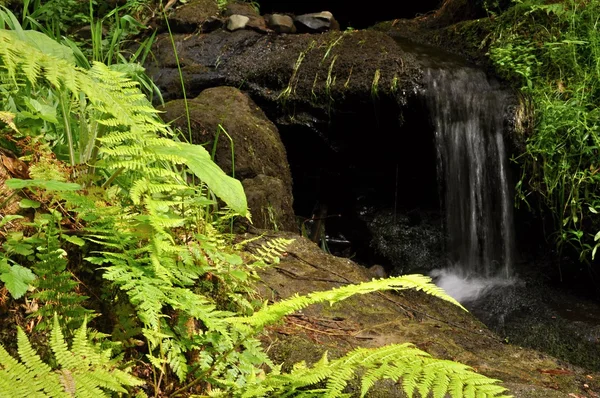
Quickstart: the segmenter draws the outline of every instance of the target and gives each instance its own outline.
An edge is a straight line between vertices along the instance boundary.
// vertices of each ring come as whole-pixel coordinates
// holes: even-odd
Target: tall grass
[[[520,83],[521,91],[531,98],[533,105],[533,130],[526,135],[526,151],[518,159],[524,166],[524,173],[517,187],[519,196],[526,201],[531,193],[536,193],[554,216],[556,227],[555,240],[559,247],[571,246],[579,251],[581,261],[592,261],[600,244],[600,219],[597,214],[600,210],[600,108],[600,0],[581,1],[571,0],[550,4],[540,0],[514,0],[515,5],[499,18],[499,29],[489,54],[500,74]]]

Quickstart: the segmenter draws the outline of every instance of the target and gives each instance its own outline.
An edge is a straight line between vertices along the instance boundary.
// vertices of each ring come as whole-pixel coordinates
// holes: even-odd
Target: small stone
[[[260,16],[256,17],[250,17],[250,20],[246,26],[246,27],[262,33],[273,32],[268,27],[264,18]]]
[[[339,29],[339,25],[333,16],[331,12],[325,11],[317,13],[305,14],[295,17],[294,20],[297,26],[299,31],[314,32],[323,32],[329,30],[335,30]]]
[[[387,277],[387,273],[384,267],[376,264],[368,268],[368,272],[375,278],[385,278]]]
[[[266,19],[268,26],[276,32],[279,33],[295,33],[296,29],[293,19],[289,16],[280,14],[267,15]]]
[[[232,15],[228,18],[226,26],[229,31],[233,31],[237,30],[244,29],[250,20],[250,18],[246,16],[235,14],[236,15]]]

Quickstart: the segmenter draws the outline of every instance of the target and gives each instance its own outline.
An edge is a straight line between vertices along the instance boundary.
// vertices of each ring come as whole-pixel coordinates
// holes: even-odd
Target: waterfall
[[[506,92],[491,84],[483,72],[474,68],[456,66],[452,68],[426,70],[427,100],[434,128],[439,183],[445,216],[446,252],[454,270],[463,278],[484,278],[501,277],[506,279],[510,276],[513,259],[513,249],[512,200],[507,179],[507,163],[503,139],[503,125],[507,96]]]

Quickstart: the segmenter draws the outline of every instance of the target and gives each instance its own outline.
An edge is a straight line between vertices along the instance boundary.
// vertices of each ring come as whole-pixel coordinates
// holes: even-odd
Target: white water
[[[491,85],[483,72],[473,68],[456,67],[448,69],[431,69],[426,74],[428,102],[435,131],[435,142],[438,160],[438,176],[442,194],[445,217],[446,250],[451,267],[432,272],[437,284],[458,300],[464,302],[476,299],[494,286],[514,283],[512,276],[513,248],[512,201],[507,180],[506,159],[503,137],[503,124],[506,94],[498,88]]]
[[[436,285],[440,287],[453,298],[462,303],[473,302],[483,296],[494,288],[510,286],[518,282],[517,277],[494,276],[484,277],[472,276],[467,276],[457,268],[447,268],[443,269],[436,269],[430,272],[430,275],[433,279]]]

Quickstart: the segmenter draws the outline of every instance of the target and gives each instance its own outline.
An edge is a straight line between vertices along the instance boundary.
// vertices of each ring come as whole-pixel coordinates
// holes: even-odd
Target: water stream
[[[469,66],[459,59],[429,48],[400,40],[399,45],[419,58],[424,67],[424,93],[434,131],[434,141],[437,157],[438,182],[444,217],[445,251],[448,264],[432,272],[438,284],[460,301],[474,300],[493,286],[510,284],[514,281],[512,267],[514,262],[513,201],[507,175],[507,157],[504,145],[504,120],[509,98],[509,93],[497,83],[490,80],[482,70]]]
[[[446,250],[452,265],[464,277],[492,278],[497,277],[510,278],[514,252],[512,216],[512,200],[507,179],[506,160],[503,138],[503,124],[507,93],[490,84],[482,71],[472,68],[463,67],[451,69],[428,69],[425,78],[427,86],[428,101],[433,123],[438,165],[438,176],[443,193],[442,197],[445,216]]]

